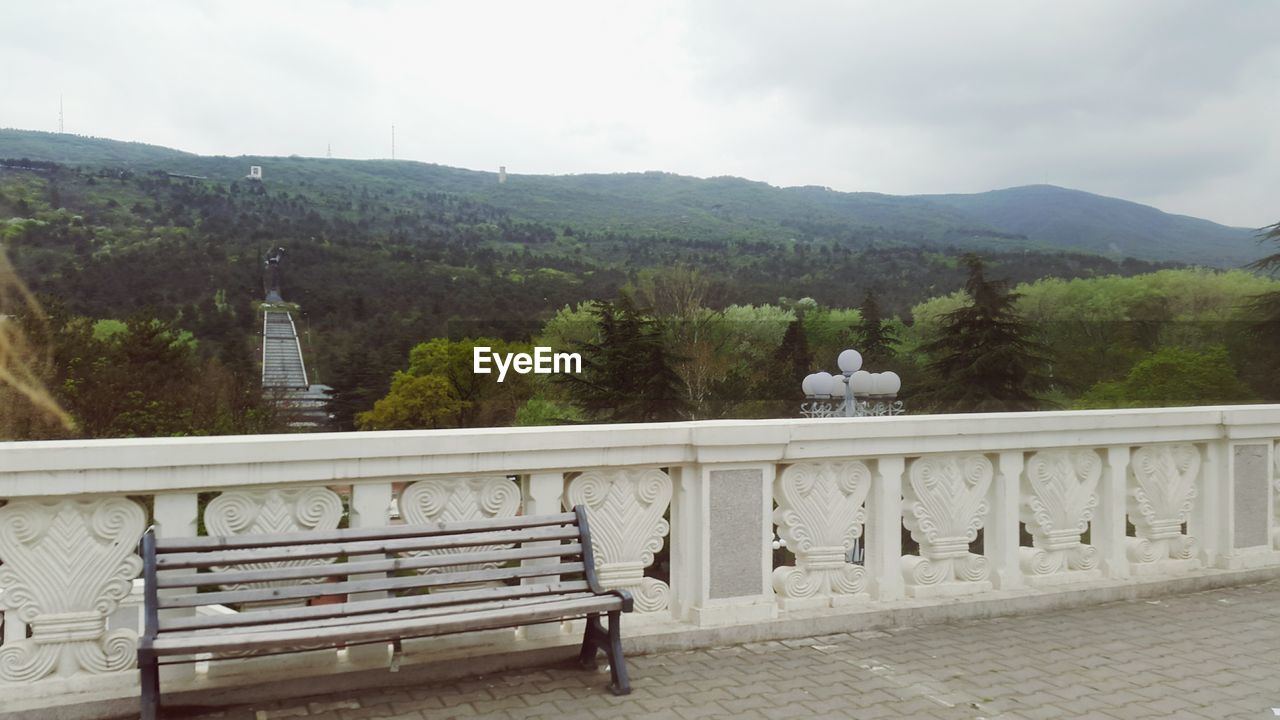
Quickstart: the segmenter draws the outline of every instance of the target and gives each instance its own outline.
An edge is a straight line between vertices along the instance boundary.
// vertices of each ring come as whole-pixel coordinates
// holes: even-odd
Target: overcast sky
[[[897,193],[968,192],[1045,182],[1129,199],[1233,225],[1260,226],[1280,219],[1280,3],[1271,0],[918,2],[694,1],[685,2],[337,2],[65,2],[6,0],[0,5],[0,127],[57,130],[59,94],[63,95],[67,132],[149,142],[206,154],[308,155],[363,158],[390,156],[390,126],[396,125],[396,157],[480,169],[506,165],[512,174],[661,170],[701,176],[736,175],[780,185],[825,185],[840,190]]]

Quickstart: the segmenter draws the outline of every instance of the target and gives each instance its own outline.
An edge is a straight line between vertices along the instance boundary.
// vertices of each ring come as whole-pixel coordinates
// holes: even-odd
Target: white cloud
[[[0,52],[0,126],[55,129],[58,93],[66,97],[68,131],[156,143],[204,153],[323,155],[328,144],[339,157],[386,157],[395,123],[398,157],[476,168],[507,165],[511,172],[600,172],[656,169],[700,175],[734,174],[776,183],[901,193],[973,191],[1043,181],[1118,196],[1232,224],[1259,225],[1277,220],[1272,190],[1279,185],[1280,49],[1267,30],[1280,22],[1280,6],[1260,0],[1229,3],[1150,0],[1126,3],[1005,0],[999,3],[758,1],[680,3],[356,2],[323,1],[287,3],[6,3],[0,12],[7,39]]]

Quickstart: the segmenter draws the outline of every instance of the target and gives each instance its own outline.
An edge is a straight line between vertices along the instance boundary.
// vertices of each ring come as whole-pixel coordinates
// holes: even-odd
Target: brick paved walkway
[[[565,668],[538,669],[504,676],[309,698],[229,710],[215,716],[229,719],[295,717],[331,720],[389,719],[424,720],[471,717],[564,720],[607,718],[863,718],[1097,718],[1105,720],[1148,718],[1273,718],[1280,707],[1280,580],[1272,583],[1037,615],[772,642],[709,650],[636,657],[630,660],[634,694],[615,698],[603,690],[608,676]]]

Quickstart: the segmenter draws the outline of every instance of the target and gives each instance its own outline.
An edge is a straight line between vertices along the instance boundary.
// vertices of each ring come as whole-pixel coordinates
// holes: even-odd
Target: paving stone
[[[662,718],[752,720],[804,717],[915,718],[1018,720],[1065,717],[1104,720],[1152,718],[1267,718],[1280,699],[1275,650],[1280,644],[1280,580],[1271,583],[1035,615],[802,638],[636,657],[630,662],[634,693],[619,698],[605,692],[608,674],[556,667],[412,686],[337,693],[322,690],[311,697],[223,709],[194,720],[272,720],[296,717],[306,720],[414,720],[482,717],[500,720],[585,720]]]

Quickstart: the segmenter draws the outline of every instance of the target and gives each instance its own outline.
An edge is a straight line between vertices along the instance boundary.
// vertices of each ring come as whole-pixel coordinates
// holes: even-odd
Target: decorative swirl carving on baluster
[[[505,476],[478,476],[480,477],[432,478],[417,481],[405,488],[399,499],[400,514],[407,524],[426,524],[463,522],[514,516],[519,509],[521,496],[518,486]],[[498,567],[498,562],[489,562],[419,570],[424,574],[490,569]],[[409,555],[448,555],[480,548],[445,548],[436,550],[414,551]],[[498,550],[510,548],[510,543],[482,547],[486,550]]]
[[[773,515],[779,535],[796,555],[796,566],[781,567],[774,571],[774,588],[782,597],[807,598],[822,594],[858,594],[864,591],[863,573],[845,561],[845,557],[861,534],[865,515],[864,503],[872,483],[872,475],[866,464],[860,461],[845,462],[799,463],[788,467],[775,479],[775,499],[777,506]]]
[[[795,566],[781,566],[773,570],[772,577],[772,584],[775,591],[780,595],[790,598],[809,598],[817,596],[822,588],[823,583],[815,576]]]
[[[661,550],[671,526],[663,517],[672,497],[672,479],[659,469],[618,469],[584,471],[569,482],[564,499],[566,510],[580,504],[586,507],[592,536],[592,546],[597,570],[609,571],[600,580],[607,587],[627,588],[633,592],[637,608],[643,607],[651,612],[665,609],[668,605],[669,587],[660,580],[643,577],[643,568],[652,565],[655,553]]]
[[[973,554],[969,554],[955,559],[954,564],[957,579],[967,582],[977,582],[987,580],[989,576],[989,565],[985,556]]]
[[[670,598],[670,589],[667,583],[652,577],[642,577],[638,586],[634,586],[633,599],[636,610],[640,612],[657,612],[663,610],[669,606]]]
[[[1069,570],[1084,571],[1092,570],[1097,568],[1100,560],[1100,554],[1094,546],[1081,544],[1077,547],[1067,552]]]
[[[99,644],[77,644],[75,654],[80,666],[94,673],[104,673],[125,670],[133,667],[137,650],[137,635],[130,630],[118,629],[106,633]]]
[[[1170,557],[1174,559],[1193,559],[1197,557],[1200,545],[1198,539],[1184,534],[1170,540]]]
[[[1155,542],[1139,537],[1126,538],[1125,549],[1127,558],[1133,563],[1152,563],[1161,557],[1158,551],[1163,549],[1163,543]]]
[[[129,592],[142,564],[134,552],[144,527],[145,513],[137,503],[119,497],[86,500],[16,501],[0,509],[0,583],[5,590],[0,600],[16,617],[32,626],[32,637],[0,646],[0,679],[30,683],[56,671],[68,675],[110,672],[132,667],[136,634],[128,629],[106,633],[106,619]],[[59,632],[69,621],[73,627],[67,632]]]
[[[21,640],[0,646],[0,679],[17,683],[27,683],[36,681],[50,674],[54,668],[59,655],[59,646],[50,644],[42,645],[29,640]]]
[[[1134,562],[1145,563],[1168,559],[1191,559],[1195,557],[1196,540],[1183,533],[1180,526],[1189,519],[1197,493],[1195,485],[1201,465],[1200,451],[1193,444],[1143,446],[1134,451],[1129,473],[1131,484],[1127,509],[1138,539],[1147,541],[1146,546],[1132,538],[1127,541],[1129,558]]]
[[[954,571],[952,565],[952,559],[933,560],[927,557],[909,555],[902,558],[902,567],[904,579],[908,585],[923,586],[935,586],[954,579]]]
[[[1060,572],[1066,567],[1066,558],[1065,553],[1045,550],[1038,548],[1021,547],[1019,551],[1020,568],[1025,574],[1033,576],[1045,576]]]
[[[343,512],[341,498],[325,486],[296,489],[241,490],[224,492],[212,500],[205,509],[204,518],[205,525],[211,535],[229,536],[286,533],[305,531],[324,531],[336,529]],[[331,564],[334,558],[312,559],[247,563],[235,566],[236,570],[281,568]],[[324,578],[310,578],[297,581],[273,581],[246,583],[222,584],[223,588],[229,590],[272,587],[298,583],[321,583]],[[215,572],[225,568],[214,567]]]
[[[831,591],[838,595],[856,595],[866,592],[866,574],[863,567],[855,564],[847,564],[833,572],[827,572]]]

